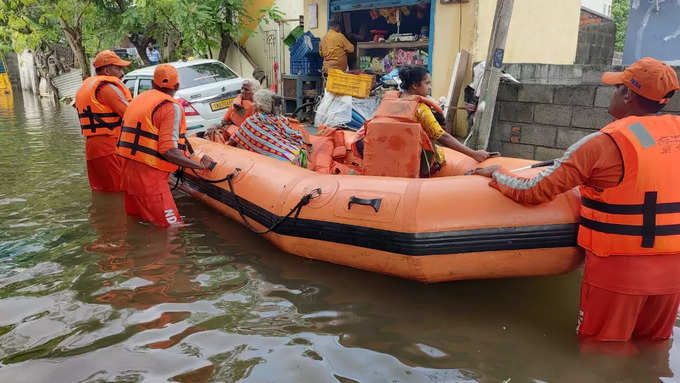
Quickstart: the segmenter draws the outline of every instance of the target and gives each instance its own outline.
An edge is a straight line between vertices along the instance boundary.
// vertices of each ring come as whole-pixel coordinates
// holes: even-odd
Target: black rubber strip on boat
[[[577,246],[577,238],[578,224],[566,224],[478,229],[422,233],[406,233],[332,222],[299,218],[286,220],[274,230],[276,234],[344,244],[405,255],[418,256],[509,250],[568,247]],[[236,200],[233,194],[215,185],[200,181],[189,175],[185,175],[184,182],[190,187],[236,210]],[[239,196],[244,214],[265,227],[269,227],[278,220],[279,216]]]

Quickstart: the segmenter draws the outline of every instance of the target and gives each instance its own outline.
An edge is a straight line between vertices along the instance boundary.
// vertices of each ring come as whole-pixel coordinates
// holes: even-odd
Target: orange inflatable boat
[[[480,165],[464,155],[445,149],[447,162],[437,178],[408,178],[321,174],[251,152],[191,136],[190,140],[195,160],[208,153],[218,164],[213,171],[185,172],[180,188],[228,216],[246,225],[286,252],[309,258],[424,282],[435,282],[471,279],[548,275],[568,272],[582,263],[583,255],[576,243],[579,202],[577,191],[565,193],[550,203],[529,207],[514,202],[488,186],[488,179],[480,176],[464,176],[465,172],[479,166],[501,164],[507,168],[517,168],[533,162],[514,158],[491,158]],[[526,174],[538,171],[530,168]]]

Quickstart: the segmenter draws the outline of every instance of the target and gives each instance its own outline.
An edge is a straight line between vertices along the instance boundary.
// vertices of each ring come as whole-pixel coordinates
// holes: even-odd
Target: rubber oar
[[[555,161],[554,158],[553,160],[549,160],[537,163],[527,166],[510,170],[510,172],[515,172],[529,169],[534,168],[550,166],[554,165]]]

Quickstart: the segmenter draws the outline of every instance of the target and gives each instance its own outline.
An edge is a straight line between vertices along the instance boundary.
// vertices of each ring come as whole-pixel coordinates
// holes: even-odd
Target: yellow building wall
[[[575,59],[577,46],[580,12],[580,0],[561,0],[557,1],[535,0],[515,0],[513,11],[507,38],[504,62],[517,63],[573,64]],[[473,54],[474,61],[481,61],[486,59],[494,14],[497,0],[477,0],[479,3],[475,46]]]
[[[260,24],[260,20],[262,16],[261,10],[270,8],[274,4],[274,0],[253,0],[246,3],[245,6],[245,13],[253,20],[245,24],[246,18],[242,18],[240,21],[241,23],[245,23],[241,29],[240,34],[240,43],[245,44],[248,39],[258,26]]]
[[[263,22],[256,26],[254,33],[252,33],[244,44],[249,54],[257,66],[267,72],[272,69],[267,57],[267,53],[265,37],[265,31],[276,31],[280,28],[277,23],[265,23]],[[283,14],[283,19],[296,19],[303,14],[303,4],[298,0],[275,0],[274,4]],[[282,62],[279,62],[280,68],[284,68],[287,72],[290,67],[290,57],[288,49],[284,46],[282,54]],[[283,37],[285,38],[299,23],[295,22],[287,22],[283,24]],[[248,77],[252,77],[252,69],[241,75]],[[247,69],[250,65],[243,65]],[[237,66],[231,68],[237,70]]]
[[[432,96],[437,99],[442,96],[447,96],[449,85],[457,54],[461,49],[472,50],[474,42],[476,5],[474,1],[466,3],[450,4],[442,4],[436,0],[432,1],[437,1],[435,5],[434,34],[434,43],[432,55]]]
[[[304,0],[304,17],[305,31],[310,31],[317,37],[322,38],[326,34],[328,27],[327,28],[328,10],[328,0]],[[314,3],[318,4],[317,9],[317,16],[318,24],[317,28],[309,28],[309,20],[311,20],[309,13],[309,5]]]

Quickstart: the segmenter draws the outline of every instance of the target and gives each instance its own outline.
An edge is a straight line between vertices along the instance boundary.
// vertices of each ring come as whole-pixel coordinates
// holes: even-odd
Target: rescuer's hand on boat
[[[491,178],[493,174],[496,170],[500,169],[502,167],[499,165],[494,165],[483,168],[479,168],[474,170],[472,174],[475,175],[479,175]]]

